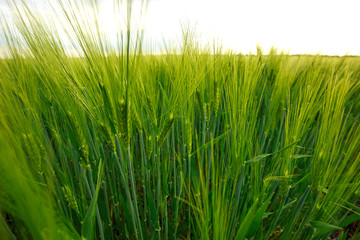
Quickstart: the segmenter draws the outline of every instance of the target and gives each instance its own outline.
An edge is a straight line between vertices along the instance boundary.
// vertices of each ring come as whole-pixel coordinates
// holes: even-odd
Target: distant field
[[[10,28],[5,31],[11,58],[0,61],[0,239],[284,239],[360,239],[360,208],[357,202],[360,198],[360,57],[291,56],[273,51],[264,55],[259,47],[256,55],[229,54],[216,49],[198,47],[190,32],[184,32],[180,54],[174,54],[170,50],[162,55],[143,55],[139,48],[140,40],[121,42],[123,48],[115,53],[74,27],[79,35],[76,41],[84,57],[74,58],[68,56],[55,34],[39,23],[31,22],[18,25],[19,35],[14,35]]]

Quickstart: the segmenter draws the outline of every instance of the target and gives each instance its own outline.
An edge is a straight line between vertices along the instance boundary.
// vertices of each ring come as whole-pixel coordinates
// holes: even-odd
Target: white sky
[[[215,39],[220,40],[224,48],[244,53],[254,52],[258,43],[266,52],[272,46],[288,51],[292,54],[301,54],[308,53],[313,54],[320,53],[330,55],[360,55],[360,0],[234,0],[152,0],[149,4],[145,26],[146,39],[151,39],[156,43],[160,43],[164,40],[175,41],[181,37],[181,22],[188,21],[196,26],[197,33],[202,35],[202,42],[211,42]],[[110,32],[114,25],[111,17],[112,7],[112,1],[99,0],[105,26]],[[8,10],[4,4],[5,0],[0,0],[0,7],[4,10]]]
[[[253,52],[258,42],[266,50],[273,46],[290,51],[292,53],[315,53],[319,52],[323,54],[336,55],[352,54],[360,55],[360,0],[340,0],[336,1],[326,0],[200,0],[159,0],[151,3],[149,8],[147,22],[150,32],[156,36],[162,33],[171,37],[179,32],[178,20],[188,18],[193,22],[197,22],[197,30],[208,36],[214,36],[222,40],[224,47],[248,53],[251,49]],[[207,40],[212,41],[212,37]]]

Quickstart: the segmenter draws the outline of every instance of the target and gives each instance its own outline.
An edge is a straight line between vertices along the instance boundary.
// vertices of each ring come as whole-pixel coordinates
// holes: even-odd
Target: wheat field
[[[333,57],[304,55],[292,56],[274,49],[265,55],[259,46],[256,54],[243,55],[224,51],[219,47],[199,45],[193,31],[184,28],[181,43],[177,49],[167,48],[161,55],[143,51],[142,30],[133,31],[128,15],[125,31],[120,31],[116,46],[106,42],[107,37],[96,25],[85,25],[84,16],[74,14],[86,1],[59,1],[63,15],[69,21],[64,26],[79,56],[70,56],[52,23],[37,15],[28,5],[13,3],[12,7],[17,10],[17,18],[2,29],[2,36],[7,42],[7,56],[0,61],[0,239],[265,239],[360,239],[359,226],[348,229],[360,220],[360,208],[357,202],[360,197],[360,57]],[[132,1],[128,0],[127,7],[130,16]]]

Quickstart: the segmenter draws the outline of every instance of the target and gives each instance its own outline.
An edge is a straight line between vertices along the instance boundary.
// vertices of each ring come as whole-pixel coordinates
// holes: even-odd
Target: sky
[[[224,49],[228,49],[245,54],[256,52],[256,44],[260,45],[266,53],[273,46],[280,50],[284,50],[293,54],[302,54],[349,55],[360,55],[360,0],[354,0],[230,0],[153,0],[149,3],[144,26],[146,39],[160,46],[163,41],[174,42],[181,38],[181,25],[188,22],[200,37],[199,41],[203,43],[212,43],[214,39],[222,45]],[[98,0],[105,32],[111,33],[115,22],[111,16],[112,8],[112,1]],[[0,9],[4,12],[11,13],[11,9],[7,7],[4,0],[0,0]],[[30,1],[41,6],[40,0],[34,0]],[[135,0],[135,4],[141,1]],[[135,6],[134,12],[138,11]]]

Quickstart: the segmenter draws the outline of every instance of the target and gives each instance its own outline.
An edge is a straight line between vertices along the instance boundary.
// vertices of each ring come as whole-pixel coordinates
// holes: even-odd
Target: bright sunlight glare
[[[255,0],[251,1],[239,0],[153,0],[149,2],[144,26],[145,40],[152,43],[152,47],[159,51],[165,42],[175,43],[181,39],[181,31],[182,25],[189,23],[200,37],[201,43],[211,43],[215,40],[220,43],[226,49],[245,54],[256,52],[256,44],[260,45],[266,52],[272,47],[294,54],[354,55],[360,55],[360,33],[358,25],[360,21],[360,15],[358,11],[360,5],[357,0],[344,0],[340,1],[330,0],[275,0],[271,1],[265,0]],[[110,37],[115,26],[114,22],[112,0],[99,0],[100,17],[104,24],[104,30]],[[10,16],[12,11],[6,4],[6,0],[0,0],[0,12],[5,16]],[[47,11],[41,8],[40,0],[32,1],[40,11]],[[140,4],[141,0],[135,0],[135,6]],[[0,46],[4,47],[4,43],[0,41]]]

